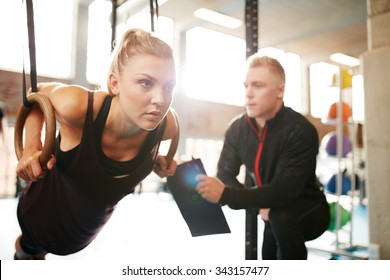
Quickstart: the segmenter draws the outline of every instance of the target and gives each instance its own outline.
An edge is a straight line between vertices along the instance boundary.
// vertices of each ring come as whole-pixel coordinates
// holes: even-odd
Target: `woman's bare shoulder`
[[[57,120],[61,123],[67,124],[72,126],[75,125],[83,125],[87,110],[88,104],[88,93],[92,91],[84,87],[79,86],[75,85],[68,85],[64,86],[62,85],[55,88],[50,95],[50,99],[55,110]],[[96,110],[96,108],[100,108],[102,103],[104,99],[107,94],[102,91],[93,92],[94,96],[94,113]]]

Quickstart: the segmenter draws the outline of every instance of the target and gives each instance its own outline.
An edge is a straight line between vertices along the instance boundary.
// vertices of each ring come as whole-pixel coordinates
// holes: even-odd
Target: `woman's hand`
[[[29,152],[24,151],[23,155],[19,161],[16,168],[16,172],[19,177],[27,181],[37,181],[45,176],[47,170],[51,170],[55,167],[56,160],[53,154],[51,158],[43,169],[39,161],[39,157],[42,151],[38,151],[27,153]]]
[[[208,176],[203,174],[200,174],[196,176],[196,180],[199,182],[196,188],[197,192],[205,199],[213,203],[218,203],[220,200],[225,188],[225,185],[217,178]]]
[[[177,162],[174,160],[172,160],[169,166],[165,156],[158,155],[156,161],[154,168],[154,172],[160,177],[173,176],[176,171],[177,166]]]

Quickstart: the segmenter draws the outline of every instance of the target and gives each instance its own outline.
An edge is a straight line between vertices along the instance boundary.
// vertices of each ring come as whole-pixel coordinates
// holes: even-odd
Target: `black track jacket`
[[[261,136],[256,127],[255,120],[249,117],[244,113],[233,119],[226,132],[224,144],[218,164],[217,177],[227,185],[220,200],[220,204],[226,204],[233,209],[252,208],[269,208],[286,206],[297,198],[324,196],[321,185],[316,176],[316,162],[319,146],[317,130],[305,117],[290,108],[283,106],[273,119],[267,121]],[[236,179],[242,165],[246,166],[246,173],[245,186]],[[262,136],[264,141],[262,145],[260,145]]]

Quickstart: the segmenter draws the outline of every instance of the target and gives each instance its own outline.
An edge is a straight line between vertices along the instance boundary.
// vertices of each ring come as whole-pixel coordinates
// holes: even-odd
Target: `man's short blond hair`
[[[283,67],[277,59],[262,55],[256,54],[254,54],[248,58],[247,62],[248,68],[263,67],[268,67],[274,73],[280,76],[281,79],[283,84],[285,83],[285,72]]]

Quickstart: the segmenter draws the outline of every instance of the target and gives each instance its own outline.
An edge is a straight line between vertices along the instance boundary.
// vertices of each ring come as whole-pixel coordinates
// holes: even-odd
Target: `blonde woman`
[[[32,110],[25,123],[26,135],[24,152],[17,165],[17,175],[29,182],[21,195],[17,212],[22,235],[17,238],[15,259],[44,259],[47,252],[59,255],[67,255],[81,250],[91,243],[112,215],[118,201],[132,192],[138,183],[154,170],[160,176],[173,175],[176,169],[175,160],[168,166],[166,158],[157,154],[160,141],[172,138],[178,129],[174,116],[170,109],[176,78],[174,55],[171,47],[161,40],[151,34],[139,29],[131,29],[126,32],[114,52],[108,76],[108,91],[99,90],[91,91],[80,86],[51,83],[38,85],[38,91],[46,95],[52,103],[59,127],[55,154],[47,164],[47,171],[43,170],[38,162],[42,147],[40,136],[43,120],[41,110]]]

